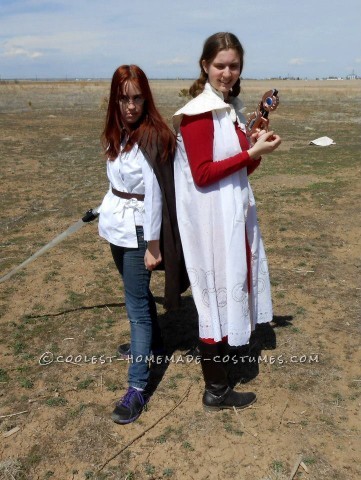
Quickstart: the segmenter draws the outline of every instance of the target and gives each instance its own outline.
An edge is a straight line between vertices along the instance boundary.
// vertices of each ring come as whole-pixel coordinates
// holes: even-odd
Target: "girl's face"
[[[216,57],[208,65],[204,59],[201,64],[208,75],[208,80],[212,87],[223,94],[225,101],[228,97],[229,92],[240,76],[240,57],[237,51],[233,49],[219,51]]]
[[[119,103],[121,116],[122,121],[124,125],[130,127],[139,121],[143,113],[144,107],[144,99],[138,87],[134,85],[130,82],[127,82],[123,85],[119,99]]]

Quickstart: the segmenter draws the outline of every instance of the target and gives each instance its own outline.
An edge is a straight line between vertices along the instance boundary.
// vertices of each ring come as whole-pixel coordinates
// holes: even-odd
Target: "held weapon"
[[[247,135],[250,136],[258,130],[264,130],[268,131],[269,124],[269,120],[268,118],[269,112],[274,111],[277,107],[279,103],[278,90],[275,89],[267,91],[263,96],[262,99],[258,105],[257,110],[250,115],[246,124]]]
[[[82,218],[72,225],[66,230],[53,239],[53,240],[36,252],[26,260],[12,270],[8,273],[0,278],[0,284],[11,277],[21,269],[30,263],[50,249],[62,241],[66,238],[71,234],[79,230],[83,225],[92,221],[97,218],[99,214],[98,211],[100,206],[96,208],[88,210]]]

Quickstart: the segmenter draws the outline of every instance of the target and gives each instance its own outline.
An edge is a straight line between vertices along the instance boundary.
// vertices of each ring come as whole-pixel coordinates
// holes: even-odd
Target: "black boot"
[[[247,407],[256,401],[256,395],[252,392],[248,392],[242,393],[236,392],[229,387],[227,380],[227,375],[225,366],[223,362],[222,348],[217,344],[207,344],[200,341],[199,348],[201,355],[201,364],[203,375],[205,382],[205,391],[203,397],[203,405],[205,410],[211,411],[225,409],[241,409]]]

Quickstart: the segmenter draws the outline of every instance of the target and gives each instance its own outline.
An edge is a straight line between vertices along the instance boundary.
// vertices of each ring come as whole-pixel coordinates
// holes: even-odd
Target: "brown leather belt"
[[[130,193],[126,192],[121,192],[117,190],[112,187],[112,193],[117,196],[124,199],[129,199],[133,198],[142,201],[144,201],[145,195],[143,194]]]

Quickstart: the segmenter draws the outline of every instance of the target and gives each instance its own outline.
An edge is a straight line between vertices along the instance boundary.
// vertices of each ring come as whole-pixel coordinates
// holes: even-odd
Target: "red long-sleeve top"
[[[255,160],[251,159],[248,152],[249,144],[246,136],[242,130],[235,124],[235,128],[242,150],[243,151],[231,157],[219,161],[213,162],[213,155],[214,129],[212,111],[193,116],[183,116],[180,128],[184,143],[191,171],[195,184],[200,187],[209,185],[236,172],[247,166],[247,172],[249,176],[259,165],[261,160]]]

